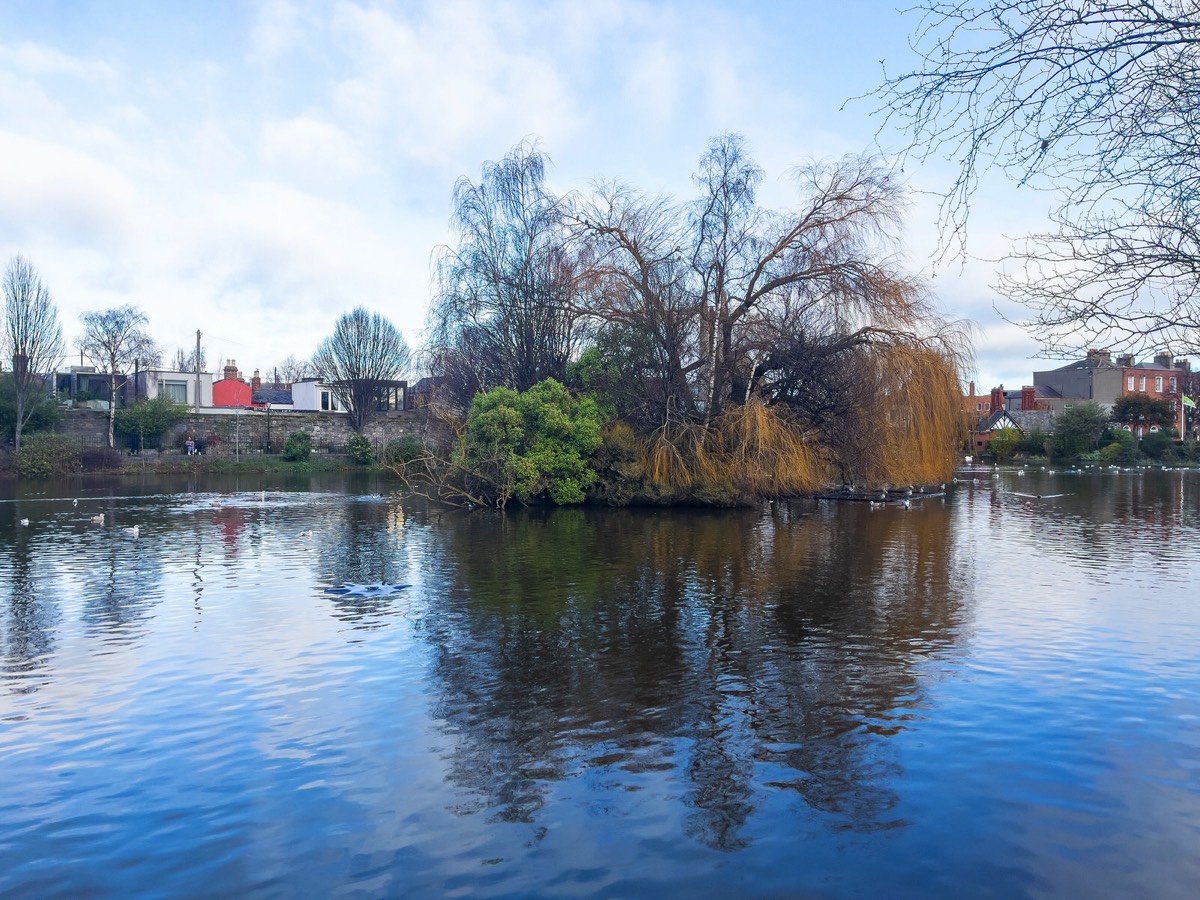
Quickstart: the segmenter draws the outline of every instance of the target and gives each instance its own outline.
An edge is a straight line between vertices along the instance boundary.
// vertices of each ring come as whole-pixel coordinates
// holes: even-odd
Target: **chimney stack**
[[[1124,354],[1117,357],[1117,364],[1123,367],[1132,367],[1134,364],[1134,358],[1133,354]]]
[[[235,360],[230,359],[226,361],[224,368],[224,372],[223,376],[225,380],[238,380],[238,371]]]
[[[261,388],[261,377],[258,369],[255,369],[253,375],[251,386],[253,391],[259,391]]]
[[[1036,394],[1034,386],[1022,386],[1021,393],[1020,410],[1032,410],[1036,409]]]
[[[1111,355],[1109,349],[1105,348],[1092,348],[1087,351],[1087,359],[1106,362],[1111,362]]]
[[[1154,362],[1159,368],[1168,369],[1173,368],[1174,359],[1171,353],[1161,353],[1154,356]]]
[[[1003,385],[992,389],[990,402],[991,406],[991,413],[1005,408],[1005,395]]]

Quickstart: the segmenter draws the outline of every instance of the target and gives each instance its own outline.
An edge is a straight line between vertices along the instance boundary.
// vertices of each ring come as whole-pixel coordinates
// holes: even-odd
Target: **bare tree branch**
[[[66,354],[56,307],[50,294],[33,265],[20,254],[10,260],[3,277],[4,318],[3,349],[11,363],[16,405],[14,436],[15,449],[20,450],[23,429],[41,399],[52,393],[54,374]]]
[[[387,382],[398,379],[409,367],[410,351],[399,330],[384,317],[359,307],[339,318],[332,336],[324,340],[314,355],[312,364],[319,375],[343,402],[355,431],[360,433],[376,412],[381,390]]]
[[[128,305],[84,314],[80,317],[85,331],[79,341],[80,350],[103,372],[109,374],[109,412],[108,445],[114,447],[114,426],[118,391],[125,383],[128,372],[136,360],[147,366],[156,364],[161,356],[159,348],[144,330],[148,322],[146,315],[135,306]]]

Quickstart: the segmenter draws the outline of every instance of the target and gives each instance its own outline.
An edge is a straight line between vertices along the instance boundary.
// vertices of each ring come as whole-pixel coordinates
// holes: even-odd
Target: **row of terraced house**
[[[333,387],[316,378],[307,378],[294,382],[264,382],[257,368],[249,379],[242,377],[235,360],[227,360],[219,380],[210,372],[188,372],[157,368],[138,369],[126,375],[117,375],[119,406],[164,395],[196,410],[269,409],[279,411],[345,413]],[[110,374],[98,372],[93,366],[72,366],[56,375],[56,390],[72,405],[108,408]],[[420,405],[430,389],[431,379],[423,378],[410,387],[406,380],[380,382],[376,411],[385,412],[412,409]]]
[[[1018,390],[1005,390],[1002,384],[986,394],[976,394],[973,381],[962,399],[964,413],[972,424],[972,442],[975,452],[983,453],[996,430],[1012,428],[1024,435],[1034,431],[1052,432],[1056,415],[1075,404],[1094,401],[1111,410],[1119,398],[1138,394],[1168,401],[1175,413],[1177,433],[1197,437],[1200,422],[1195,414],[1195,404],[1187,392],[1195,390],[1194,374],[1187,360],[1177,360],[1168,354],[1158,354],[1149,362],[1136,362],[1132,355],[1119,355],[1114,359],[1108,349],[1092,349],[1082,358],[1055,369],[1033,372],[1033,383]],[[1150,426],[1149,431],[1158,430],[1158,426]]]

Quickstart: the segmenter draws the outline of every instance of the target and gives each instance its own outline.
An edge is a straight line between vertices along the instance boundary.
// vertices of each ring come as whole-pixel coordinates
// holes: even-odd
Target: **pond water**
[[[460,512],[427,505],[384,480],[103,480],[5,488],[0,518],[0,896],[348,895],[461,896],[1193,896],[1200,881],[1200,472],[1035,473],[966,476],[948,495],[902,507],[789,501],[741,511],[592,510]]]

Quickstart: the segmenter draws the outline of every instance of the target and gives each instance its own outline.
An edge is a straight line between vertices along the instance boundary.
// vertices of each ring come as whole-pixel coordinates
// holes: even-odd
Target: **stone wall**
[[[256,410],[204,410],[189,413],[184,421],[162,439],[163,452],[180,451],[188,435],[203,440],[206,454],[232,457],[240,453],[280,452],[287,437],[292,431],[302,431],[311,435],[314,452],[344,453],[348,439],[353,433],[344,414]],[[445,427],[426,409],[382,413],[368,425],[364,432],[378,453],[392,440],[411,436],[432,445],[445,439]],[[84,447],[107,446],[107,414],[89,410],[73,409],[65,410],[56,431],[78,438]]]

